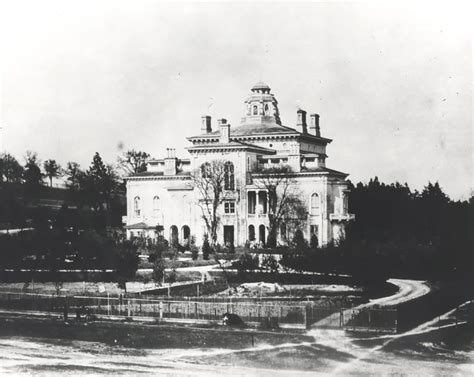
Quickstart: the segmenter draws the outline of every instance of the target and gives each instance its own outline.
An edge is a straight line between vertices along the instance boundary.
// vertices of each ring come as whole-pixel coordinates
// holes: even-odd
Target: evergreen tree
[[[206,260],[210,259],[209,258],[209,255],[211,251],[209,240],[207,233],[203,235],[204,236],[202,248],[203,259]]]

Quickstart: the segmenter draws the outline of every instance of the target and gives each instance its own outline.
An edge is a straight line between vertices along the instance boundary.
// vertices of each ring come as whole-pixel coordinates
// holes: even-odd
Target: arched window
[[[310,215],[313,216],[318,216],[320,213],[320,199],[318,194],[317,193],[313,193],[311,196],[310,207]]]
[[[255,105],[253,107],[253,115],[258,115],[258,107],[259,106]]]
[[[139,196],[136,196],[134,199],[134,213],[136,217],[139,217],[141,212],[141,200]]]
[[[254,241],[255,239],[255,229],[254,225],[249,225],[248,230],[248,240],[250,241]]]
[[[207,162],[201,165],[201,174],[204,179],[210,178],[211,172],[211,166],[209,162]]]
[[[267,113],[269,108],[268,105],[269,104],[265,104],[264,110],[265,108],[265,113]]]
[[[153,214],[156,215],[159,213],[160,209],[160,200],[159,196],[154,196],[153,199]]]
[[[224,189],[227,190],[233,190],[235,189],[234,180],[234,166],[232,162],[229,161],[225,163],[224,168]]]

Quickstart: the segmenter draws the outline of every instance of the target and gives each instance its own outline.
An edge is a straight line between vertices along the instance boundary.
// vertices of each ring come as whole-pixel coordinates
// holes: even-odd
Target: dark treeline
[[[84,170],[76,162],[68,162],[66,167],[62,168],[55,160],[47,160],[42,164],[35,153],[27,152],[24,166],[10,154],[0,155],[0,222],[3,228],[21,228],[28,227],[41,228],[44,221],[54,221],[58,205],[62,205],[67,211],[60,212],[64,222],[69,222],[70,227],[77,229],[93,229],[103,233],[107,227],[116,227],[121,225],[121,217],[125,210],[125,188],[123,182],[113,165],[106,165],[99,154],[95,154],[89,168]],[[63,177],[66,188],[52,188],[52,180],[57,177]]]
[[[121,286],[135,275],[139,262],[138,251],[140,244],[134,240],[126,240],[122,227],[122,216],[125,212],[125,188],[122,176],[143,170],[148,154],[131,150],[119,157],[117,167],[104,163],[99,153],[95,153],[91,163],[87,169],[82,169],[78,163],[68,162],[64,169],[54,160],[46,160],[42,165],[36,153],[27,152],[22,165],[16,158],[9,154],[0,154],[0,229],[8,229],[27,228],[27,230],[0,233],[0,276],[2,269],[14,269],[48,270],[53,277],[57,271],[63,269],[73,270],[112,269],[116,271],[115,277]],[[62,177],[66,188],[52,188],[53,178]]]
[[[304,255],[290,257],[284,262],[289,266],[297,268],[330,273],[349,273],[364,281],[383,279],[389,277],[406,277],[435,280],[445,280],[471,278],[474,274],[473,230],[474,202],[472,197],[467,201],[451,201],[437,183],[429,183],[421,192],[411,191],[409,187],[398,183],[387,185],[374,178],[367,184],[359,183],[351,188],[349,199],[349,211],[355,214],[356,220],[347,227],[345,240],[338,245],[332,245],[322,248],[308,246]]]

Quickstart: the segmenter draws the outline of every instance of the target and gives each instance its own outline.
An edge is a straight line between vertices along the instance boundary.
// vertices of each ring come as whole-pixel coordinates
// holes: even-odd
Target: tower
[[[271,90],[269,86],[263,82],[259,82],[252,87],[250,96],[245,100],[246,110],[246,116],[242,118],[241,123],[244,124],[257,124],[270,125],[274,124],[281,125],[281,121],[279,116],[278,103],[274,95],[270,93]]]

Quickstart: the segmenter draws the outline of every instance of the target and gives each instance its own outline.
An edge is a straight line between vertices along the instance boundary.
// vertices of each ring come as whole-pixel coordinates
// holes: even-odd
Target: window
[[[153,214],[156,215],[159,213],[160,209],[160,200],[159,196],[154,196],[153,201]]]
[[[310,208],[310,212],[311,216],[318,216],[320,213],[320,203],[319,196],[317,193],[313,193],[311,196]]]
[[[267,103],[266,105],[265,103],[265,113],[267,113],[269,108]]]
[[[258,109],[257,105],[254,105],[253,108],[253,115],[258,115]]]
[[[139,196],[136,196],[134,199],[134,213],[135,217],[139,217],[141,212],[141,201]]]
[[[248,240],[251,241],[255,241],[255,229],[254,225],[249,225],[248,230]]]
[[[211,174],[211,166],[209,162],[207,162],[201,165],[201,174],[204,179],[210,178]]]
[[[248,214],[254,215],[256,212],[256,192],[254,191],[249,191],[248,194]]]
[[[225,163],[224,168],[224,189],[233,191],[235,189],[234,184],[234,167],[233,163],[229,161]]]
[[[227,214],[235,213],[235,202],[224,202],[224,212]]]

